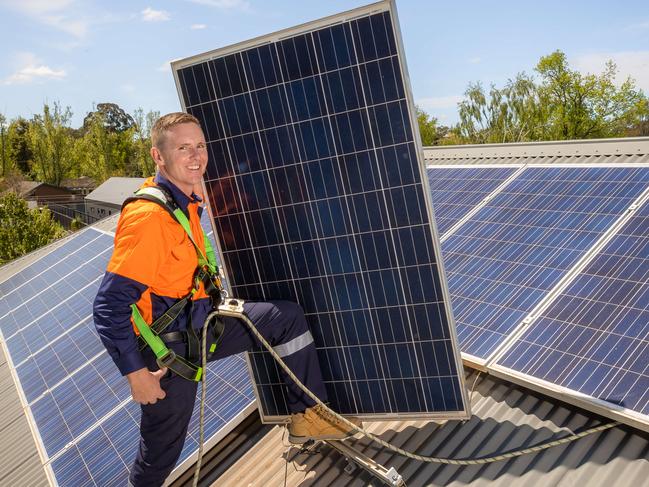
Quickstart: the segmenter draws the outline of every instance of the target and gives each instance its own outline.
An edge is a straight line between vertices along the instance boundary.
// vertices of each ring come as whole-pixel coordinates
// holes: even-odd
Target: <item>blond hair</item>
[[[161,149],[165,141],[166,132],[171,128],[177,125],[187,123],[194,123],[200,127],[200,122],[196,117],[190,114],[182,112],[172,112],[174,113],[169,113],[162,116],[155,122],[151,130],[151,140],[152,146]]]

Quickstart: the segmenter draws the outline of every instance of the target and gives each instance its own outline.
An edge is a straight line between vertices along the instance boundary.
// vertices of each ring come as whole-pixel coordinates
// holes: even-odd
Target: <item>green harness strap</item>
[[[159,336],[170,323],[165,314],[149,326],[143,318],[136,305],[132,303],[131,308],[133,321],[139,332],[141,337],[152,350],[160,367],[167,367],[179,375],[189,380],[200,381],[203,373],[202,367],[195,365],[168,348],[164,342]],[[135,193],[135,197],[130,198],[125,201],[123,206],[135,199],[144,199],[158,203],[165,208],[184,229],[196,251],[198,260],[198,270],[195,283],[190,293],[181,300],[185,300],[197,291],[200,283],[200,276],[206,271],[212,277],[211,282],[220,289],[221,284],[214,250],[207,236],[203,234],[205,253],[197,244],[192,233],[189,220],[180,208],[171,208],[165,192],[158,187],[146,187],[139,190]],[[210,352],[214,351],[216,344],[211,344]],[[164,318],[166,323],[157,323]]]

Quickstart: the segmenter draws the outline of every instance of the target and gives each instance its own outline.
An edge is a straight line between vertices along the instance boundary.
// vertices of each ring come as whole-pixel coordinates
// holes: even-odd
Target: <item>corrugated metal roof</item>
[[[509,487],[538,485],[543,486],[632,486],[649,485],[649,437],[630,428],[617,427],[541,453],[481,466],[457,466],[421,463],[381,450],[362,438],[349,443],[387,468],[394,467],[410,487],[430,485],[451,486],[498,486]],[[522,448],[607,421],[491,376],[481,375],[472,396],[473,417],[467,422],[451,421],[441,425],[433,422],[380,422],[368,424],[370,431],[403,448],[425,455],[458,458],[480,457]],[[344,471],[347,461],[328,445],[321,444],[316,453],[299,453],[298,449],[287,444],[282,427],[276,427],[212,485],[263,486],[350,486],[381,485],[378,481],[359,468],[350,474]],[[472,385],[477,375],[473,372],[467,376],[467,384]]]
[[[455,165],[470,164],[544,164],[567,163],[597,164],[636,163],[649,163],[649,137],[638,137],[636,138],[584,140],[574,141],[542,142],[533,142],[509,144],[484,144],[453,146],[434,146],[424,147],[424,158],[427,164],[451,164]]]
[[[132,195],[142,184],[146,178],[111,177],[100,185],[86,196],[84,199],[113,205],[120,206],[126,198]]]
[[[6,357],[3,345],[0,349],[0,412],[0,439],[0,485],[7,486],[44,486],[49,485],[43,466],[17,392]]]

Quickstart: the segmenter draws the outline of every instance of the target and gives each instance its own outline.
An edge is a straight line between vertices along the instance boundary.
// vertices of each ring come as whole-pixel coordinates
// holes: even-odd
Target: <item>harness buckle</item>
[[[169,349],[167,349],[167,353],[166,353],[162,356],[157,358],[156,361],[159,367],[161,368],[166,367],[164,368],[169,368],[177,358],[176,354],[173,350]]]

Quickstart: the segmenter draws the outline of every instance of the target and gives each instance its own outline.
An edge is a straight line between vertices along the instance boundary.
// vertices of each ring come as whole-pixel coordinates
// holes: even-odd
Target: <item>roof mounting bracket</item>
[[[393,487],[405,487],[405,483],[402,477],[394,467],[387,468],[372,459],[356,449],[342,441],[326,440],[324,442],[339,452],[347,459],[348,463],[344,470],[348,474],[352,474],[358,466],[362,468],[386,485]]]

